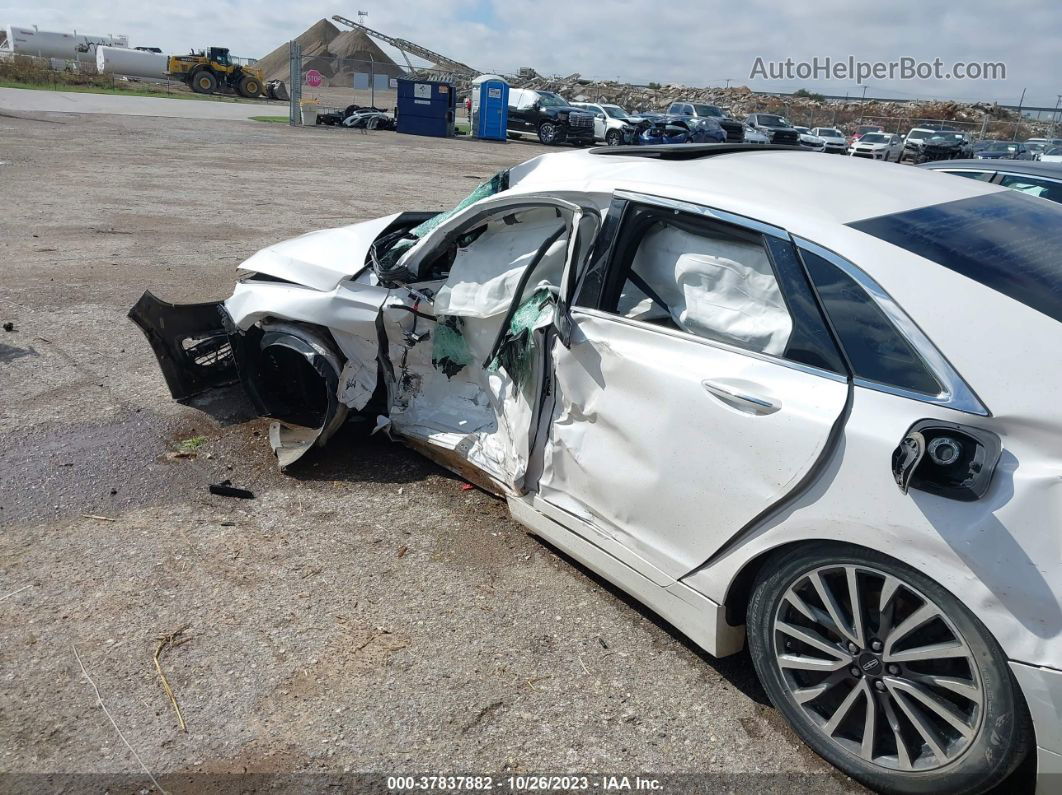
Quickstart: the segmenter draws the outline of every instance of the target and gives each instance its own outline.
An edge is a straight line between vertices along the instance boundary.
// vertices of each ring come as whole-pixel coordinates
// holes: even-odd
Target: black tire
[[[771,700],[804,742],[833,765],[877,792],[909,795],[935,793],[979,794],[1001,783],[1023,760],[1034,745],[1031,723],[1026,705],[998,643],[979,620],[949,592],[917,570],[878,552],[842,544],[820,543],[778,555],[765,564],[757,580],[747,614],[748,643],[755,669]],[[927,672],[919,667],[936,663],[908,662],[886,665],[890,648],[871,638],[898,616],[902,603],[919,604],[918,598],[940,611],[927,623],[901,634],[892,651],[897,662],[906,647],[902,641],[936,626],[956,635],[966,653],[957,665],[965,666],[981,704],[967,713],[975,730],[946,747],[941,739],[950,729],[926,709],[921,720],[945,733],[936,737],[947,761],[921,769],[899,770],[887,765],[900,760],[899,737],[917,738],[917,742],[904,741],[905,752],[916,769],[927,756],[938,762],[929,742],[915,733],[916,726],[902,710],[915,703],[917,712],[926,708],[903,688],[925,687],[914,678]],[[879,611],[876,624],[872,606],[864,610],[863,638],[868,647],[854,654],[823,629],[836,624],[808,621],[818,639],[829,639],[841,653],[829,655],[850,660],[828,674],[825,667],[811,673],[805,662],[825,653],[803,644],[794,634],[777,628],[801,622],[792,599],[785,599],[787,591],[808,596],[802,604],[817,616],[825,617],[825,601],[809,592],[812,572],[820,572],[820,583],[831,577],[852,576],[857,594],[868,585],[872,592],[879,573],[902,583],[889,600],[888,619]],[[828,734],[826,717],[842,712],[842,696],[863,688],[845,710],[844,719]],[[849,628],[856,627],[844,600],[845,579],[834,579],[831,592],[841,594],[840,611]],[[820,690],[808,676],[840,677],[826,690]],[[861,755],[867,726],[872,726],[869,759]],[[784,639],[785,672],[777,656],[779,639]],[[953,704],[954,715],[976,701]],[[893,722],[899,714],[902,731],[897,735]],[[865,606],[881,601],[859,597]],[[860,573],[847,575],[846,565]],[[792,693],[801,690],[803,704]],[[876,656],[868,646],[878,644]],[[889,644],[887,628],[881,637]]]
[[[544,121],[539,125],[538,132],[538,137],[541,143],[545,145],[558,145],[562,140],[562,136],[560,127],[556,122],[550,121]]]
[[[217,88],[217,81],[213,73],[206,69],[201,69],[192,74],[190,81],[190,86],[194,92],[204,94],[210,94],[215,92]]]
[[[239,79],[237,86],[237,92],[242,96],[246,98],[253,98],[257,97],[261,94],[262,88],[261,84],[257,78],[249,75],[245,75]]]
[[[620,146],[623,142],[623,136],[621,131],[613,129],[606,132],[605,139],[606,146]]]

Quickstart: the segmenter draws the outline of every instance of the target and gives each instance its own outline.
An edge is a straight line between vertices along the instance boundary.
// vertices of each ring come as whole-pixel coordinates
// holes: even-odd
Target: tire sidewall
[[[194,89],[199,93],[209,93],[216,88],[216,81],[208,71],[202,70],[194,74],[192,80]],[[200,86],[199,81],[206,78],[208,85]]]
[[[1031,725],[1026,706],[1014,680],[1002,649],[981,622],[950,593],[920,572],[881,553],[842,545],[824,544],[776,558],[763,569],[748,610],[748,642],[755,669],[773,704],[797,731],[801,738],[823,758],[876,791],[891,793],[980,793],[1003,780],[1022,760],[1031,747]],[[821,565],[863,564],[897,575],[940,606],[971,647],[984,689],[985,703],[979,735],[959,759],[939,769],[925,773],[897,774],[869,763],[828,740],[789,695],[777,665],[774,634],[770,629],[781,597],[797,576]]]
[[[539,125],[538,136],[541,143],[545,145],[554,145],[558,142],[559,130],[558,126],[555,122],[549,121],[544,121]]]

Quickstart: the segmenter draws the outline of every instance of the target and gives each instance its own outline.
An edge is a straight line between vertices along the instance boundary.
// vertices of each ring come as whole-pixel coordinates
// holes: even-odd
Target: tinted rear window
[[[1058,321],[1062,321],[1062,205],[1014,191],[1007,191],[850,223],[852,227],[930,260],[1014,299]]]

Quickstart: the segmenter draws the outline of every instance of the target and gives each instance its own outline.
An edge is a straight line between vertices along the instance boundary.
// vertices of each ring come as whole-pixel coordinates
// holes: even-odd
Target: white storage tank
[[[163,54],[138,50],[104,46],[96,48],[96,64],[99,74],[116,74],[140,77],[159,78],[166,76],[167,70],[168,56]]]
[[[95,63],[97,46],[128,47],[128,40],[126,36],[104,36],[75,33],[67,33],[43,31],[37,29],[9,25],[4,28],[0,36],[4,41],[1,46],[3,52],[45,58],[54,58]]]

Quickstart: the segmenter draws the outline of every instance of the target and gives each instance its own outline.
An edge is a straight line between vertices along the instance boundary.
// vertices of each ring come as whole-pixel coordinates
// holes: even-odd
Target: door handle
[[[726,404],[738,410],[759,415],[773,414],[781,409],[781,403],[731,386],[709,380],[704,380],[700,383],[706,391]]]

